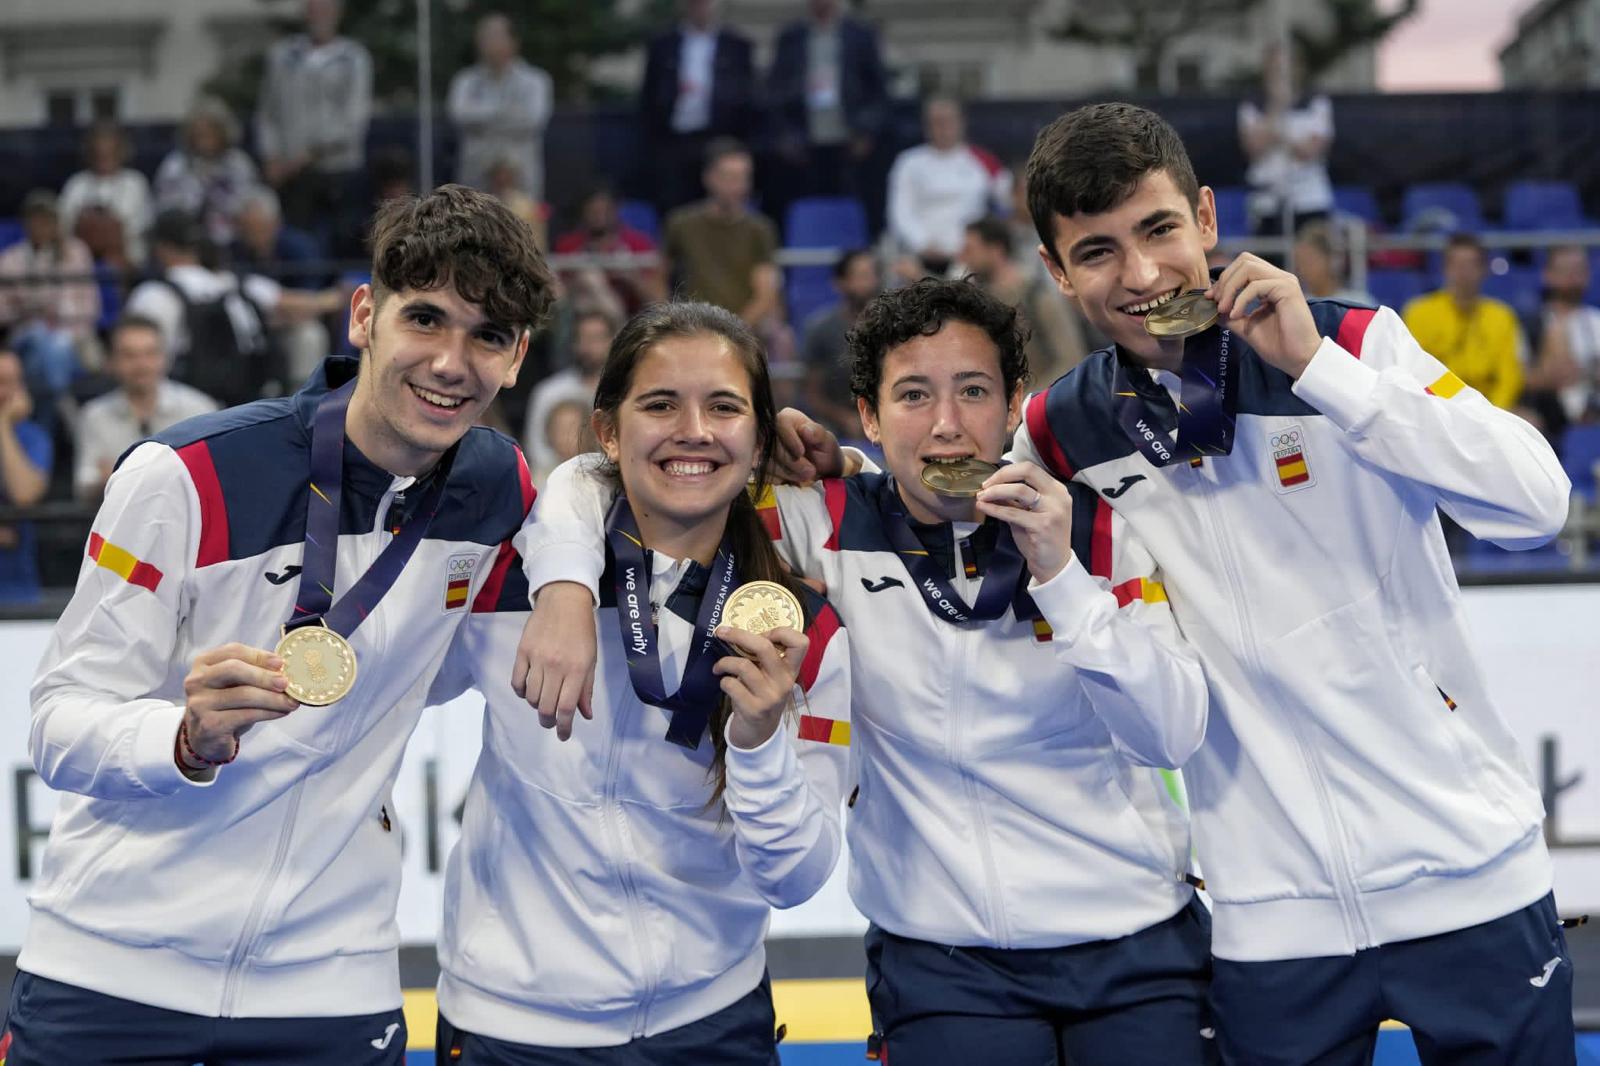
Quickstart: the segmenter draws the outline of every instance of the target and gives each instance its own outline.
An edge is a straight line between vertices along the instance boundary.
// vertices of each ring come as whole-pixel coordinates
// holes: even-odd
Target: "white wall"
[[[1555,802],[1561,840],[1589,840],[1588,847],[1556,847],[1557,891],[1563,913],[1600,912],[1600,682],[1600,586],[1466,589],[1466,602],[1492,690],[1518,737],[1527,760],[1542,780],[1545,740],[1554,739],[1558,763],[1552,772],[1559,780],[1581,778]],[[400,925],[406,942],[431,943],[436,928],[442,867],[455,835],[453,812],[465,793],[480,735],[481,701],[466,700],[428,713],[412,742],[394,795],[406,846],[406,877],[400,901]],[[0,748],[8,771],[0,782],[0,832],[8,844],[0,877],[0,953],[17,949],[26,921],[24,862],[36,871],[55,796],[32,775],[27,749],[29,680],[51,632],[47,622],[0,623]],[[841,869],[819,895],[803,907],[775,914],[771,931],[778,936],[843,935],[861,932],[866,925],[847,898]],[[23,841],[30,830],[40,836]]]

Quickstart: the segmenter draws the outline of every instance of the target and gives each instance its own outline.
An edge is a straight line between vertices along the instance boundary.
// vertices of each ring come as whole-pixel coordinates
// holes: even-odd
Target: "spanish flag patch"
[[[799,739],[833,744],[848,745],[850,741],[850,722],[834,720],[812,715],[801,715],[799,722]]]
[[[106,540],[97,533],[91,533],[86,555],[100,567],[110,571],[129,583],[146,589],[152,592],[156,591],[163,577],[162,571],[152,565],[137,558],[126,550]]]

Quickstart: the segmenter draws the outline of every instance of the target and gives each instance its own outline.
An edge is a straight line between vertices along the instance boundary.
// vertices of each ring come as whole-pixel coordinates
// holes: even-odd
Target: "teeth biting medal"
[[[1218,318],[1218,305],[1204,295],[1204,290],[1197,289],[1182,293],[1147,313],[1144,322],[1146,332],[1153,336],[1165,338],[1185,338],[1202,332],[1214,325]]]
[[[938,495],[955,498],[971,498],[977,495],[985,481],[1000,468],[995,464],[973,458],[930,462],[924,466],[920,479],[924,485]]]

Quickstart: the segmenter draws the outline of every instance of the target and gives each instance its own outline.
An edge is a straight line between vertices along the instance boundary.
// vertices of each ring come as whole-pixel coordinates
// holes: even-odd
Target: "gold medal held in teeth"
[[[938,495],[957,498],[971,498],[977,495],[985,481],[1000,468],[995,464],[972,458],[957,460],[932,462],[925,465],[921,473],[921,482]]]
[[[293,630],[286,630],[274,652],[284,662],[283,671],[289,681],[285,692],[302,705],[325,706],[340,700],[350,692],[357,677],[357,660],[353,649],[346,639],[323,624],[302,626]]]
[[[1202,332],[1214,325],[1218,318],[1218,305],[1204,295],[1204,290],[1193,290],[1179,295],[1145,315],[1145,330],[1151,335],[1163,338],[1185,338]]]
[[[804,618],[801,604],[797,597],[783,585],[768,581],[753,581],[741,585],[730,594],[723,611],[722,620],[727,625],[755,634],[764,635],[774,629],[784,627],[803,632]]]

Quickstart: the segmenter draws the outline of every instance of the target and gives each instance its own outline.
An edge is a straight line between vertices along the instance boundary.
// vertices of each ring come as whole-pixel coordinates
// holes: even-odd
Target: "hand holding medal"
[[[1228,327],[1236,332],[1269,364],[1297,379],[1301,375],[1320,346],[1322,338],[1311,313],[1298,278],[1249,252],[1237,257],[1212,284],[1205,294],[1215,300],[1219,314]]]
[[[280,718],[300,706],[286,691],[288,681],[283,672],[283,661],[273,653],[236,642],[199,652],[184,682],[186,710],[173,745],[178,766],[193,776],[233,761],[239,751],[239,738],[257,723]]]
[[[802,629],[804,622],[800,601],[783,585],[766,581],[754,581],[740,586],[730,594],[717,635],[736,655],[721,658],[713,667],[735,713],[728,726],[728,740],[733,746],[747,749],[761,745],[776,732],[791,698],[798,673],[810,644]]]
[[[1033,578],[1042,583],[1056,576],[1071,559],[1072,500],[1066,486],[1032,462],[1023,461],[1002,466],[984,481],[976,499],[978,513],[1006,522]]]

